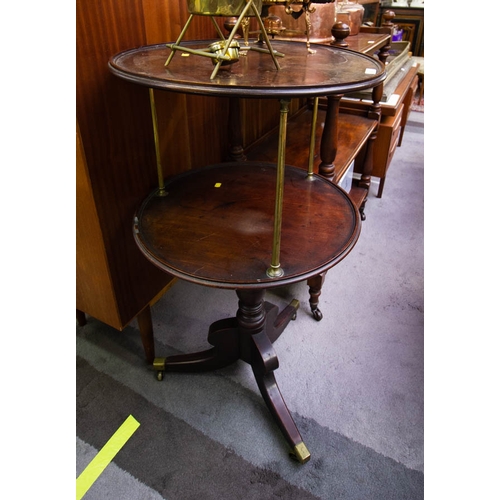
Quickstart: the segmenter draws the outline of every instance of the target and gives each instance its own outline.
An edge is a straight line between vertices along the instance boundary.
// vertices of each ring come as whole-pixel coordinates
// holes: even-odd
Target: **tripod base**
[[[280,312],[278,307],[263,300],[265,290],[237,290],[239,305],[236,317],[224,319],[215,322],[209,327],[208,341],[213,347],[207,350],[191,354],[171,356],[166,358],[156,358],[153,364],[158,380],[162,380],[165,372],[197,372],[218,369],[229,365],[240,359],[250,364],[256,381],[265,402],[291,449],[290,456],[301,463],[305,463],[310,459],[310,455],[292,418],[279,389],[274,374],[280,364],[272,344],[281,334],[291,320],[295,319],[299,304],[298,300],[294,300]]]

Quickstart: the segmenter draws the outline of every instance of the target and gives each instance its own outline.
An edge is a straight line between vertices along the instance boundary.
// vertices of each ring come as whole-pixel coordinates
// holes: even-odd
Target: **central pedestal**
[[[295,319],[300,302],[294,300],[280,313],[277,306],[264,301],[265,290],[259,290],[237,290],[239,305],[236,317],[223,319],[215,322],[209,327],[208,342],[214,347],[200,352],[155,359],[154,364],[158,379],[162,381],[164,372],[195,372],[222,368],[240,359],[251,365],[258,386],[266,404],[291,448],[290,455],[301,463],[305,463],[310,459],[310,455],[284,401],[273,373],[279,366],[278,358],[272,344],[282,333],[291,319]]]

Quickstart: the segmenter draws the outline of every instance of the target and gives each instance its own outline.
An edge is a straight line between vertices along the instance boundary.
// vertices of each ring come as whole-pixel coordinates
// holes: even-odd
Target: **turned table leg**
[[[325,278],[327,272],[325,272],[308,279],[307,283],[309,287],[309,293],[310,297],[309,301],[312,314],[315,319],[319,321],[323,318],[323,314],[318,307],[319,302],[319,298]]]
[[[139,329],[147,363],[152,364],[154,360],[155,354],[154,336],[150,306],[148,304],[137,316],[137,320]]]
[[[229,98],[229,105],[228,128],[229,142],[230,148],[228,154],[228,161],[246,161],[247,159],[244,153],[241,116],[241,105],[239,97]]]
[[[321,162],[319,166],[319,174],[333,182],[335,181],[335,167],[334,163],[338,148],[338,124],[340,108],[340,100],[343,95],[329,95],[327,98],[327,107],[324,127],[321,140],[320,151]]]

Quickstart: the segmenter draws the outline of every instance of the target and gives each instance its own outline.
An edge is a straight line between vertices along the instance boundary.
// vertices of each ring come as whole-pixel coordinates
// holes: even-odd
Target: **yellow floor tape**
[[[98,453],[76,480],[76,499],[80,500],[86,493],[93,484],[140,425],[131,414],[118,429]]]

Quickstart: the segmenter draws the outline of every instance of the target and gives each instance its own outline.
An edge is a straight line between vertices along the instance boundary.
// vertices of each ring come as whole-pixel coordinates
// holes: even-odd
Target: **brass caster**
[[[153,362],[153,368],[155,369],[156,373],[156,377],[158,381],[162,381],[163,380],[165,365],[165,358],[155,358]]]
[[[294,449],[289,454],[290,457],[301,464],[304,464],[309,461],[311,456],[310,453],[307,448],[303,442],[300,443],[296,445],[295,445]]]
[[[296,299],[293,299],[290,304],[290,306],[294,307],[296,311],[292,316],[291,318],[292,320],[296,320],[297,316],[297,310],[298,310],[300,306],[300,302]]]

